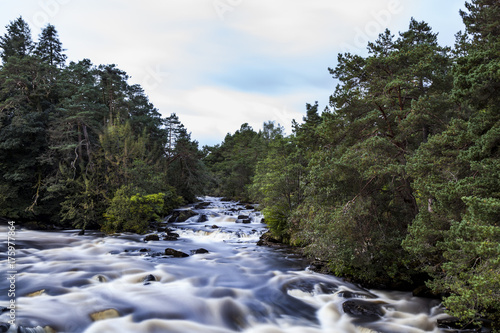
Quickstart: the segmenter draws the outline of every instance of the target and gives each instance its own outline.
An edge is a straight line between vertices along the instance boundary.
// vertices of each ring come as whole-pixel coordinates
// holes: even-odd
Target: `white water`
[[[308,271],[302,260],[281,250],[258,246],[256,242],[266,229],[259,214],[250,210],[228,211],[244,207],[235,203],[223,202],[216,198],[203,198],[212,204],[199,212],[208,216],[208,221],[199,223],[197,215],[186,222],[170,224],[181,237],[175,241],[143,241],[144,236],[129,234],[111,237],[103,237],[97,233],[78,236],[77,231],[51,232],[16,230],[16,323],[8,332],[16,332],[16,326],[36,328],[33,332],[45,332],[42,328],[48,326],[57,332],[77,332],[98,333],[109,332],[216,333],[239,332],[251,333],[384,332],[440,332],[436,325],[436,320],[445,316],[436,301],[412,297],[410,293],[365,290],[334,277]],[[357,318],[344,313],[342,304],[350,299],[361,300],[381,305],[383,316],[379,318]],[[9,281],[3,277],[0,284],[0,307],[8,307],[10,299],[8,295]],[[2,267],[7,271],[7,227],[1,226]],[[91,318],[91,314],[113,308],[118,317],[95,321]],[[191,255],[185,259],[163,256],[165,248],[173,248]],[[237,214],[251,215],[251,224],[236,223]],[[9,322],[9,311],[0,314],[0,322]],[[189,254],[197,248],[208,249],[208,254]],[[157,279],[147,284],[142,280],[151,273]]]

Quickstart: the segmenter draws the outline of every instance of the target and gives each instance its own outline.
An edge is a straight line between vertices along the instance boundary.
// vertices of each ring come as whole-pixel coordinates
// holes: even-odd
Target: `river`
[[[332,276],[311,272],[301,258],[283,249],[258,246],[256,241],[267,230],[261,215],[250,207],[212,197],[201,198],[206,204],[197,208],[185,207],[198,213],[186,221],[166,224],[170,229],[168,240],[164,240],[165,232],[159,232],[160,240],[144,240],[145,235],[127,234],[105,236],[96,232],[78,236],[78,230],[56,231],[46,232],[17,229],[15,233],[15,281],[9,281],[7,270],[7,226],[0,226],[2,266],[8,277],[0,283],[0,322],[8,323],[13,312],[15,325],[2,324],[0,331],[17,332],[20,325],[27,332],[75,332],[98,333],[108,332],[217,333],[242,332],[249,333],[390,332],[443,332],[436,326],[436,319],[447,317],[436,300],[412,297],[411,293],[391,291],[367,290]],[[15,310],[9,311],[10,300],[15,302]],[[179,251],[165,254],[167,248]],[[10,296],[14,282],[15,298]],[[183,253],[183,257],[173,256]]]

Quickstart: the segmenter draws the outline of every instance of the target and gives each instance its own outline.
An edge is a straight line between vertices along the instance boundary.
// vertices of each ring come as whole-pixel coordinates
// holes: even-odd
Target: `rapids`
[[[144,241],[144,235],[124,234],[109,236],[89,232],[80,237],[77,230],[44,232],[16,229],[15,323],[7,332],[16,332],[19,326],[26,327],[28,332],[76,332],[99,333],[107,332],[226,333],[230,332],[261,333],[292,332],[296,333],[337,332],[442,332],[436,325],[436,319],[446,317],[438,301],[413,297],[410,293],[367,290],[334,277],[311,272],[302,259],[284,250],[255,245],[259,238],[267,229],[259,213],[238,203],[222,201],[218,198],[207,197],[200,199],[211,204],[202,208],[186,207],[199,213],[186,221],[167,224],[180,236],[177,240]],[[9,323],[9,279],[2,278],[0,285],[0,322]],[[347,301],[368,305],[375,313],[361,315],[355,312],[345,313],[344,306]],[[0,226],[2,269],[7,270],[7,226]],[[166,247],[187,253],[188,257],[179,258],[164,255]],[[251,220],[244,223],[238,219],[238,215],[246,215]],[[209,252],[194,253],[201,248]],[[198,222],[203,214],[203,222]]]

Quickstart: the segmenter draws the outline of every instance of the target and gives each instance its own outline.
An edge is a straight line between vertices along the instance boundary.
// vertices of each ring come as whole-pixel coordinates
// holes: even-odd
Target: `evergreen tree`
[[[408,31],[401,33],[397,40],[387,29],[375,42],[368,44],[369,56],[365,58],[351,54],[339,55],[337,68],[329,70],[341,82],[331,99],[331,110],[327,110],[322,114],[323,121],[314,131],[319,138],[314,140],[319,150],[313,154],[305,190],[306,198],[292,219],[301,221],[300,231],[294,237],[309,244],[308,250],[311,255],[329,260],[332,271],[339,275],[353,277],[368,284],[398,287],[397,283],[410,279],[414,271],[408,264],[409,258],[400,244],[406,234],[408,225],[418,212],[418,204],[411,186],[411,178],[405,170],[408,159],[429,135],[443,130],[454,109],[446,93],[449,89],[451,60],[446,49],[437,45],[436,36],[427,24],[411,19]]]
[[[42,157],[48,149],[47,140],[47,128],[52,107],[50,98],[53,94],[54,87],[46,79],[48,75],[47,67],[40,63],[38,58],[29,55],[21,56],[12,55],[0,70],[0,172],[2,176],[0,180],[1,193],[0,198],[1,215],[12,218],[26,218],[31,217],[35,214],[42,214],[39,204],[43,195],[44,185],[43,181],[50,167],[43,161]]]
[[[198,142],[193,140],[175,113],[165,119],[166,142],[165,146],[166,166],[168,181],[186,201],[191,202],[196,201],[196,196],[204,193],[208,179],[208,171],[205,166],[201,161],[203,154],[198,147]]]
[[[29,26],[21,16],[14,21],[10,22],[10,24],[6,26],[7,32],[4,36],[0,37],[0,48],[2,48],[2,53],[1,51],[0,56],[4,64],[7,62],[10,57],[14,57],[21,58],[25,56],[30,55],[34,47]]]
[[[42,30],[35,50],[35,54],[39,56],[42,60],[51,66],[64,67],[67,56],[63,52],[62,44],[59,40],[58,34],[54,26],[49,24]]]

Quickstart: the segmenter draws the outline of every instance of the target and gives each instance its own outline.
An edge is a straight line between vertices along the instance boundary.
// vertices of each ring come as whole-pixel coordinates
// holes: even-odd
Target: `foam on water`
[[[26,327],[51,327],[58,332],[183,332],[224,333],[237,331],[249,333],[390,332],[437,332],[436,319],[444,316],[437,301],[412,297],[409,293],[366,290],[335,277],[308,271],[303,260],[284,250],[257,246],[256,242],[266,230],[261,215],[250,208],[233,202],[224,202],[217,198],[203,198],[209,205],[200,209],[188,208],[207,216],[206,221],[199,223],[195,216],[184,222],[168,224],[181,237],[175,241],[144,241],[144,236],[129,234],[104,237],[99,233],[77,236],[78,230],[51,232],[17,230],[16,324]],[[345,314],[342,305],[346,300],[361,300],[380,305],[382,316],[368,320]],[[8,306],[8,281],[4,278],[0,284],[0,306]],[[171,248],[191,255],[183,259],[163,255],[166,248]],[[93,314],[101,312],[111,314],[108,319],[95,321]],[[249,216],[250,223],[240,223],[239,215]],[[205,248],[209,253],[192,254],[198,248]],[[0,315],[1,322],[9,321],[7,312]],[[7,246],[6,240],[1,240],[1,246],[4,254]],[[2,255],[2,267],[6,267],[6,256]],[[6,235],[6,227],[1,226],[0,233]],[[17,331],[14,325],[8,332]]]

